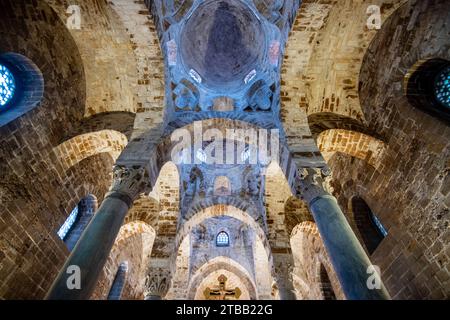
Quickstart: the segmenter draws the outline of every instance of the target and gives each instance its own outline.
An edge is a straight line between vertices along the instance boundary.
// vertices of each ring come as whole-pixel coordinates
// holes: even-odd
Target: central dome
[[[213,0],[201,4],[187,21],[181,36],[181,55],[186,66],[190,69],[194,69],[202,78],[204,83],[210,87],[234,87],[242,85],[247,74],[256,68],[264,51],[265,37],[261,23],[247,5],[238,0],[224,1]]]

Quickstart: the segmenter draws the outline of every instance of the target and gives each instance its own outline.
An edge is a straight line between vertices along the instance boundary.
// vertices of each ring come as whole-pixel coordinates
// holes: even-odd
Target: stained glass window
[[[64,240],[68,232],[69,232],[76,220],[78,215],[78,206],[76,206],[71,213],[59,230],[57,233],[59,237],[63,240]]]
[[[373,214],[371,216],[373,222],[376,226],[378,230],[384,238],[385,237],[386,237],[388,233],[386,229],[384,227],[381,222],[378,218],[378,217]]]
[[[435,94],[438,101],[444,106],[448,108],[450,108],[450,67],[446,67],[444,70],[439,73],[436,79],[435,84]]]
[[[229,246],[229,237],[227,233],[223,231],[217,235],[216,241],[216,245],[220,247],[224,247]]]
[[[4,65],[0,64],[0,107],[2,107],[8,104],[12,99],[14,95],[16,89],[16,85],[14,77],[10,70],[6,67]]]

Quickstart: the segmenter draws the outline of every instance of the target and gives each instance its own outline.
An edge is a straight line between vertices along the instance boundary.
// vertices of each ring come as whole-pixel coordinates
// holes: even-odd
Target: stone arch
[[[222,257],[217,257],[207,262],[202,266],[198,269],[192,277],[190,281],[188,292],[188,299],[193,300],[196,294],[198,288],[203,279],[216,270],[224,269],[236,274],[239,278],[243,280],[250,294],[250,298],[255,301],[258,297],[256,287],[252,279],[252,277],[245,268],[244,268],[237,262],[227,257],[221,256]]]
[[[315,139],[323,132],[332,129],[341,129],[369,134],[369,129],[361,122],[351,117],[331,112],[316,112],[308,115],[308,123],[312,134]]]
[[[116,160],[127,144],[127,140],[126,136],[119,132],[111,130],[100,130],[102,131],[92,132],[80,135],[64,142],[53,149],[53,152],[59,160],[64,171],[65,171],[81,161],[96,154],[103,153],[108,153],[114,161]]]
[[[191,119],[185,123],[183,122],[167,127],[162,135],[160,129],[152,129],[134,137],[127,146],[126,151],[117,161],[126,164],[127,159],[139,159],[142,164],[152,163],[152,168],[161,168],[165,162],[177,160],[171,158],[172,152],[178,145],[179,141],[171,141],[172,133],[177,133],[177,136],[183,136],[187,141],[192,142],[190,145],[194,146],[194,138],[196,135],[193,128],[201,126],[203,133],[210,129],[215,129],[220,131],[225,141],[227,130],[246,130],[251,129],[257,131],[262,128],[267,129],[276,129],[273,125],[270,127],[264,127],[257,125],[238,119],[208,118],[193,122]],[[232,140],[246,143],[245,137],[235,134]],[[288,162],[289,152],[281,147],[281,157],[285,156]],[[258,147],[256,143],[255,141],[255,147]]]
[[[364,122],[365,115],[361,109],[359,98],[359,73],[366,50],[377,32],[366,27],[368,16],[366,12],[369,5],[377,5],[381,7],[382,20],[384,21],[407,0],[378,0],[369,4],[365,2],[353,3],[346,1],[335,1],[327,3],[305,2],[301,5],[288,40],[281,72],[281,121],[287,137],[287,143],[291,151],[296,153],[299,145],[314,145],[313,135],[308,124],[308,116],[319,113],[336,114],[337,118],[344,117],[356,125]],[[312,129],[327,127],[327,122],[315,121],[315,125]],[[335,37],[337,31],[342,37]],[[341,41],[343,36],[347,41]]]
[[[382,141],[371,136],[359,132],[340,129],[330,129],[325,131],[324,131],[318,136],[317,143],[320,150],[326,159],[329,159],[330,155],[335,152],[339,152],[344,153],[356,158],[367,161],[369,165],[376,167],[388,146]]]
[[[306,203],[294,196],[290,196],[286,201],[284,205],[284,211],[286,216],[285,218],[285,222],[288,234],[291,236],[295,227],[304,222],[314,222],[314,219]]]
[[[159,218],[160,206],[159,201],[152,197],[147,195],[142,195],[136,200],[135,200],[132,207],[125,218],[124,223],[125,224],[136,221],[140,221],[144,222],[150,226],[155,229],[157,225]]]
[[[193,206],[192,205],[186,213],[182,220],[188,220],[203,210],[217,205],[231,206],[243,211],[247,213],[260,224],[261,227],[265,228],[265,221],[261,218],[260,213],[255,205],[252,201],[235,197],[207,197],[195,202]]]
[[[67,190],[71,192],[71,197],[64,202],[64,208],[62,209],[65,217],[69,214],[72,209],[78,204],[78,202],[88,194],[92,194],[96,197],[99,204],[102,202],[108,189],[111,185],[112,178],[110,170],[114,163],[112,157],[107,153],[99,153],[83,159],[68,169],[65,173],[67,179],[64,179],[62,184],[63,190]]]
[[[256,234],[261,240],[264,246],[269,259],[271,266],[271,251],[266,237],[265,232],[259,224],[246,212],[236,207],[228,205],[215,205],[204,209],[198,212],[188,220],[183,223],[180,227],[177,233],[176,240],[176,245],[177,251],[180,246],[184,238],[189,234],[193,227],[199,224],[205,220],[212,217],[223,216],[229,216],[241,221],[249,226],[254,230]]]
[[[98,132],[103,130],[107,130],[116,131],[121,133],[125,135],[128,140],[131,138],[136,115],[135,113],[122,111],[117,111],[115,112],[108,112],[98,113],[94,115],[87,117],[83,118],[70,132],[68,132],[61,142],[62,143],[75,137],[80,135],[87,134],[93,132]]]
[[[109,291],[116,275],[116,271],[122,261],[129,261],[128,279],[123,289],[123,299],[143,299],[145,273],[149,262],[155,238],[155,230],[150,226],[144,222],[140,221],[134,221],[122,225],[110,254],[101,274],[95,290],[90,299],[106,299]]]
[[[194,145],[194,126],[200,124],[189,121],[186,123],[182,122],[175,126],[168,126],[161,138],[155,138],[161,136],[161,127],[153,128],[135,137],[129,142],[121,156],[117,159],[117,163],[125,165],[131,161],[134,163],[138,162],[147,168],[149,172],[151,185],[154,186],[160,169],[166,162],[178,160],[172,158],[172,153],[178,146],[179,141],[171,141],[172,135],[176,130],[184,130],[177,133],[177,136],[190,137],[192,143],[189,145]],[[281,135],[279,155],[279,165],[285,175],[291,189],[291,191],[295,191],[295,178],[298,167],[325,167],[326,165],[319,151],[314,144],[307,143],[308,152],[303,152],[297,149],[290,150]],[[209,129],[219,129],[225,139],[227,129],[239,130],[252,129],[258,131],[262,127],[242,120],[220,118],[201,119],[201,125],[204,132]],[[235,136],[233,140],[246,142],[243,137]],[[276,129],[272,126],[264,129]],[[311,146],[318,151],[311,151]]]
[[[300,223],[293,229],[290,241],[291,241],[292,252],[294,259],[294,267],[293,272],[294,278],[294,288],[298,296],[301,296],[301,299],[313,300],[318,300],[323,299],[321,288],[320,271],[321,264],[326,268],[330,281],[332,287],[338,299],[345,299],[338,279],[335,273],[321,238],[317,227],[315,223],[311,221],[305,221]]]

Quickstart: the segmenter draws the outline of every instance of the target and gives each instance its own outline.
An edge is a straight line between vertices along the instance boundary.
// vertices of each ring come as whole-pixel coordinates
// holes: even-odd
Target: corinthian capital
[[[113,197],[119,198],[127,203],[130,208],[135,199],[143,192],[147,190],[150,186],[149,177],[147,172],[145,168],[140,166],[129,166],[116,165],[113,169],[113,181],[112,185],[109,189],[108,196]]]
[[[170,287],[171,280],[171,276],[170,271],[162,268],[155,268],[147,276],[145,280],[145,287],[144,294],[147,299],[158,297],[160,298],[164,297],[167,293]]]
[[[298,171],[296,180],[297,188],[297,197],[303,200],[309,204],[315,199],[320,196],[329,195],[329,193],[326,189],[326,178],[330,176],[331,172],[328,168],[319,169],[311,168],[303,168]]]

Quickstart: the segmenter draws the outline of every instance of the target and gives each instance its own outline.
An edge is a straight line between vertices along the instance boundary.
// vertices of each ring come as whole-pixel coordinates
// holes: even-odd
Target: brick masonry
[[[449,60],[447,13],[450,9],[447,1],[382,0],[362,1],[304,0],[289,36],[281,73],[281,117],[291,150],[317,153],[317,145],[333,171],[331,187],[358,238],[363,242],[351,201],[356,196],[363,199],[388,230],[388,234],[371,255],[372,262],[380,266],[385,284],[394,299],[449,299],[449,234],[448,229],[450,198],[448,125],[410,106],[404,92],[404,78],[416,62],[433,56]],[[158,133],[164,118],[164,65],[153,16],[142,1],[112,0],[81,0],[82,30],[68,30],[65,25],[69,1],[39,0],[23,5],[11,0],[0,3],[0,52],[16,52],[27,56],[42,72],[45,82],[44,98],[35,109],[0,128],[0,299],[42,299],[70,252],[56,233],[74,207],[88,194],[94,195],[100,205],[111,182],[111,167],[130,141],[137,141],[146,130]],[[124,299],[143,299],[145,276],[152,261],[173,263],[172,284],[166,298],[201,298],[202,289],[216,286],[218,273],[226,273],[232,286],[243,287],[245,297],[278,298],[277,282],[289,280],[298,299],[324,299],[333,291],[337,299],[345,298],[312,218],[305,204],[293,197],[282,169],[273,164],[265,177],[265,222],[249,210],[243,212],[236,201],[223,204],[205,201],[198,204],[183,223],[179,224],[181,176],[173,162],[163,166],[151,196],[141,195],[128,214],[91,299],[106,299],[120,263],[128,261],[129,269],[123,295]],[[220,253],[212,244],[219,227],[238,229],[246,236],[232,239],[239,245]],[[365,12],[369,4],[380,4],[383,23],[382,30],[368,30],[365,24],[368,16]],[[244,121],[212,120],[211,124],[223,127],[245,126]],[[230,216],[225,227],[216,217]],[[288,263],[280,268],[280,261]]]

